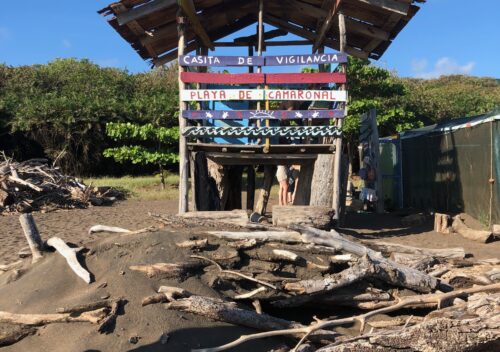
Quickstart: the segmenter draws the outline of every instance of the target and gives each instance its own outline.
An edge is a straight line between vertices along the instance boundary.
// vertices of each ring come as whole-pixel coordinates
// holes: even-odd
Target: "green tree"
[[[164,175],[165,166],[178,162],[177,142],[179,138],[179,131],[178,127],[169,128],[156,126],[150,123],[144,125],[140,125],[129,123],[108,123],[106,126],[107,135],[120,143],[130,143],[119,147],[106,149],[103,156],[111,158],[120,163],[130,162],[134,164],[146,165],[150,164],[159,166],[162,188],[165,188]]]

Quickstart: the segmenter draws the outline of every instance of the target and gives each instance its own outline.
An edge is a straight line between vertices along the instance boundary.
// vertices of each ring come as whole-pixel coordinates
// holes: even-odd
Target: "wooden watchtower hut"
[[[179,142],[180,160],[179,213],[188,212],[189,173],[192,177],[193,210],[224,210],[241,207],[241,171],[247,167],[247,207],[261,214],[265,212],[276,165],[297,164],[302,165],[295,203],[305,205],[324,205],[333,208],[336,218],[341,213],[344,178],[342,156],[342,121],[346,111],[348,77],[346,75],[347,55],[363,58],[379,59],[397,35],[420,9],[416,4],[426,0],[120,0],[98,12],[108,17],[109,24],[146,60],[158,67],[177,59],[179,63],[180,112],[179,121],[181,136]],[[319,73],[265,73],[267,66],[273,65],[292,67],[319,65]],[[292,51],[279,56],[265,56],[266,48],[275,46],[312,48],[310,55],[298,55]],[[255,165],[264,165],[264,180],[257,205],[254,207]],[[248,56],[218,56],[210,52],[222,47],[248,48]],[[312,102],[306,107],[292,104],[293,108],[270,108],[271,101],[322,101],[321,107]],[[256,35],[227,41],[222,40],[236,31],[256,24]],[[233,109],[230,104],[214,107],[207,102],[247,102],[244,109]],[[239,73],[213,73],[214,68],[229,70],[239,66]],[[280,40],[276,38],[291,33],[301,40]],[[326,63],[336,67],[332,72],[326,72]],[[266,32],[265,24],[276,28]],[[326,47],[338,52],[325,52]],[[248,72],[241,73],[241,66]]]

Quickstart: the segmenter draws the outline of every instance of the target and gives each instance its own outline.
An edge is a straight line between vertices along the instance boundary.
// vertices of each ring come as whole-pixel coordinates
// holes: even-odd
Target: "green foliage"
[[[401,103],[405,104],[406,108],[412,110],[419,119],[430,119],[434,122],[444,119],[476,115],[489,112],[500,106],[500,83],[499,79],[474,77],[458,75],[444,76],[437,79],[428,80],[418,79],[401,79],[410,92],[407,96],[407,100]]]
[[[178,110],[177,66],[152,70],[147,73],[132,75],[124,70],[100,67],[87,60],[59,59],[44,65],[10,67],[0,64],[0,128],[5,127],[12,133],[20,133],[40,146],[46,156],[52,159],[58,158],[59,165],[67,172],[75,174],[83,174],[105,172],[109,170],[100,170],[97,165],[102,167],[111,164],[102,162],[102,152],[112,143],[106,135],[105,127],[107,122],[130,122],[142,124],[152,123],[156,126],[176,127]]]
[[[380,136],[389,135],[413,128],[423,126],[423,123],[417,119],[416,115],[410,110],[401,105],[401,101],[406,97],[409,92],[405,85],[393,74],[387,70],[370,64],[368,60],[357,59],[350,57],[347,68],[348,86],[349,95],[348,114],[344,121],[343,131],[347,139],[355,143],[359,134],[359,130],[361,115],[373,108],[377,109],[377,118]]]
[[[134,164],[138,164],[145,165],[150,164],[159,165],[161,170],[165,166],[178,162],[178,155],[175,150],[175,147],[179,138],[179,127],[174,127],[168,128],[155,126],[151,123],[140,125],[129,123],[107,123],[106,130],[107,135],[115,140],[123,143],[130,142],[138,142],[143,145],[126,145],[118,147],[105,149],[103,156],[111,158],[120,163],[125,163],[130,162]]]
[[[143,146],[135,145],[125,146],[107,149],[102,153],[106,157],[112,157],[118,162],[122,163],[131,162],[134,164],[139,164],[144,165],[148,164],[161,165],[167,165],[178,162],[178,154],[174,152],[169,148],[165,149],[152,150]]]

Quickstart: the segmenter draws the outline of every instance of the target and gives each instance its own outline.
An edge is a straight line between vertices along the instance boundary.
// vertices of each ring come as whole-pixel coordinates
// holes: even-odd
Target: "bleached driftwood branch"
[[[75,273],[79,277],[89,285],[91,281],[90,273],[82,267],[78,260],[77,255],[78,249],[71,248],[61,239],[57,237],[51,237],[46,244],[56,249],[56,251],[64,257],[70,267]]]

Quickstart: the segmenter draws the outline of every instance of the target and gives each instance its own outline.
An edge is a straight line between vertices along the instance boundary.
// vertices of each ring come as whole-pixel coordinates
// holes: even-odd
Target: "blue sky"
[[[100,65],[125,68],[133,72],[141,72],[149,69],[148,64],[142,60],[126,42],[117,35],[114,31],[96,11],[107,5],[113,0],[26,0],[22,1],[3,1],[0,13],[0,62],[15,66],[48,62],[56,58],[65,57],[88,58]],[[430,78],[445,74],[459,73],[500,78],[500,0],[478,0],[474,3],[481,6],[480,11],[476,11],[469,0],[428,0],[413,20],[400,34],[377,64],[381,66],[395,71],[402,76]],[[310,47],[290,47],[288,48],[274,48],[266,54],[285,54],[306,53],[310,52]],[[253,34],[255,25],[238,33],[231,37],[243,36]],[[228,50],[220,50],[220,54],[228,54]],[[245,49],[237,54],[245,54]]]

